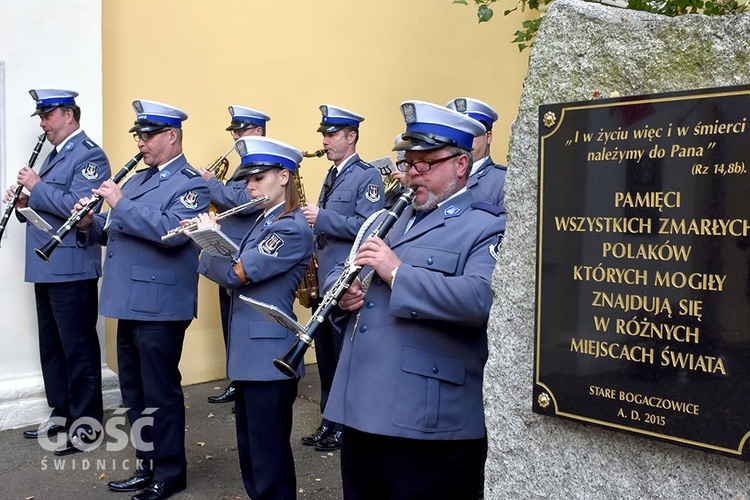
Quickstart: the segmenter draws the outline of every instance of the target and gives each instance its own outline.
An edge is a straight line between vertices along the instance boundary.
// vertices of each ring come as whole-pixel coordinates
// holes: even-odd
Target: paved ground
[[[107,450],[105,444],[90,452],[64,457],[57,457],[40,447],[37,441],[24,438],[22,432],[29,428],[0,431],[0,500],[93,499],[128,500],[133,494],[110,492],[106,485],[108,481],[126,478],[132,474],[134,454],[130,447],[117,451]],[[207,396],[220,394],[226,385],[226,380],[185,387],[187,424],[186,441],[188,464],[188,489],[172,497],[176,499],[247,499],[241,480],[236,449],[236,435],[231,404],[208,404]],[[300,438],[312,432],[319,424],[319,384],[315,364],[307,367],[307,376],[300,382],[299,397],[294,406],[295,414],[292,442],[296,465],[298,494],[298,499],[342,499],[339,464],[339,452],[325,453],[300,444]],[[105,419],[113,424],[118,422],[116,415],[108,411]]]

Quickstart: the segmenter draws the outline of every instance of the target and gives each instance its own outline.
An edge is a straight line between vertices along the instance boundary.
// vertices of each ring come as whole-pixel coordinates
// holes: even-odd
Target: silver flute
[[[241,205],[239,205],[233,208],[217,214],[215,219],[218,221],[236,214],[261,203],[268,201],[270,199],[269,195],[253,199]],[[161,237],[161,240],[167,240],[177,236],[181,235],[186,231],[192,231],[196,230],[198,226],[198,222],[191,222],[191,223],[183,226],[179,226],[169,231],[168,233]]]

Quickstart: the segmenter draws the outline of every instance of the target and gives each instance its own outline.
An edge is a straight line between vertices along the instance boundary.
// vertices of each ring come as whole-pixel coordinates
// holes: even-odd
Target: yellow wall
[[[224,0],[216,3],[203,0],[108,0],[103,2],[103,58],[104,146],[116,171],[138,151],[127,131],[135,118],[130,103],[137,98],[161,101],[184,109],[190,116],[183,126],[185,154],[193,166],[207,165],[233,145],[225,128],[229,122],[228,105],[237,104],[261,110],[271,115],[267,134],[307,151],[320,148],[318,104],[328,103],[348,108],[365,116],[358,151],[365,160],[389,155],[394,137],[405,128],[397,106],[406,99],[418,99],[444,104],[453,97],[470,96],[489,102],[501,116],[494,129],[493,157],[504,164],[511,122],[515,119],[529,51],[521,53],[509,40],[524,18],[520,12],[504,18],[500,7],[491,23],[476,24],[476,8],[452,4],[450,0],[286,0]],[[185,384],[224,377],[224,348],[219,326],[216,285],[201,278],[198,319],[189,328],[181,367]],[[301,171],[308,198],[316,200],[328,163],[323,159],[306,159]],[[107,321],[108,363],[116,370],[114,321]],[[238,162],[233,153],[231,170]]]

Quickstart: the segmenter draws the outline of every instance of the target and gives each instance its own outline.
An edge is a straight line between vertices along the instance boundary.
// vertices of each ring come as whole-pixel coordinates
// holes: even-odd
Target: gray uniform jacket
[[[483,370],[487,357],[486,325],[492,301],[490,280],[505,226],[505,217],[498,208],[485,203],[482,209],[472,207],[474,201],[470,192],[464,192],[445,203],[404,234],[404,230],[414,210],[410,206],[391,230],[385,241],[402,261],[392,288],[375,274],[365,296],[365,304],[356,314],[352,314],[344,334],[342,351],[325,413],[326,418],[368,433],[424,440],[480,439],[485,433],[482,393]],[[331,273],[325,287],[333,283],[337,273]],[[365,266],[360,276],[366,275],[371,269]]]
[[[469,189],[476,200],[483,200],[496,205],[504,209],[504,184],[507,171],[507,167],[502,165],[495,164],[490,156],[487,161],[478,172],[470,176],[467,182],[467,189]]]
[[[330,188],[323,187],[318,202],[319,211],[313,231],[317,237],[315,249],[318,263],[318,277],[321,284],[329,272],[339,263],[345,261],[360,227],[371,214],[383,208],[384,200],[382,178],[378,170],[363,161],[356,154],[342,166],[339,174]]]
[[[239,255],[244,273],[249,282],[243,285],[232,267],[232,261],[229,257],[209,255],[207,251],[202,253],[198,271],[221,286],[232,290],[232,304],[227,345],[227,375],[231,380],[252,381],[288,380],[273,364],[273,359],[282,357],[296,340],[295,334],[279,324],[265,320],[257,311],[239,299],[240,294],[274,305],[294,319],[293,306],[298,285],[312,255],[312,232],[301,210],[296,210],[284,216],[277,217],[285,209],[283,205],[259,219],[242,241]],[[304,374],[301,367],[300,376]]]
[[[101,148],[88,138],[84,132],[80,132],[59,146],[57,155],[50,161],[49,156],[38,170],[42,181],[35,185],[29,199],[29,205],[52,226],[52,232],[57,231],[71,215],[70,211],[81,197],[91,197],[91,190],[97,188],[111,176],[109,162]],[[70,231],[50,256],[50,262],[45,262],[35,254],[34,249],[42,247],[50,240],[51,234],[38,229],[30,223],[26,223],[25,281],[39,283],[66,282],[97,278],[101,275],[101,249],[97,247],[82,248],[77,246],[75,231]],[[25,218],[18,214],[18,219],[25,223]]]
[[[88,244],[99,243],[106,246],[100,303],[100,314],[112,318],[146,321],[166,321],[189,320],[197,315],[197,270],[199,248],[186,236],[180,236],[164,241],[160,238],[182,221],[207,211],[210,197],[207,183],[187,162],[181,154],[158,173],[142,184],[147,169],[139,171],[122,186],[123,196],[114,210],[96,215],[84,241]],[[103,230],[109,215],[108,231]]]

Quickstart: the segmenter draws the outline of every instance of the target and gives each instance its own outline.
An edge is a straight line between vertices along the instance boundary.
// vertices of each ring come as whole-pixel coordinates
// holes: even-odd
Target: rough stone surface
[[[540,104],[587,100],[596,89],[605,97],[615,90],[622,96],[744,84],[750,84],[750,15],[711,17],[693,15],[671,18],[573,0],[556,0],[547,12],[531,55],[518,116],[512,134],[506,188],[507,233],[492,283],[496,295],[490,319],[490,355],[485,374],[485,399],[490,448],[486,471],[486,498],[607,498],[628,499],[651,498],[722,498],[747,499],[750,495],[750,463],[593,426],[532,414],[533,361],[538,160],[537,112]]]

